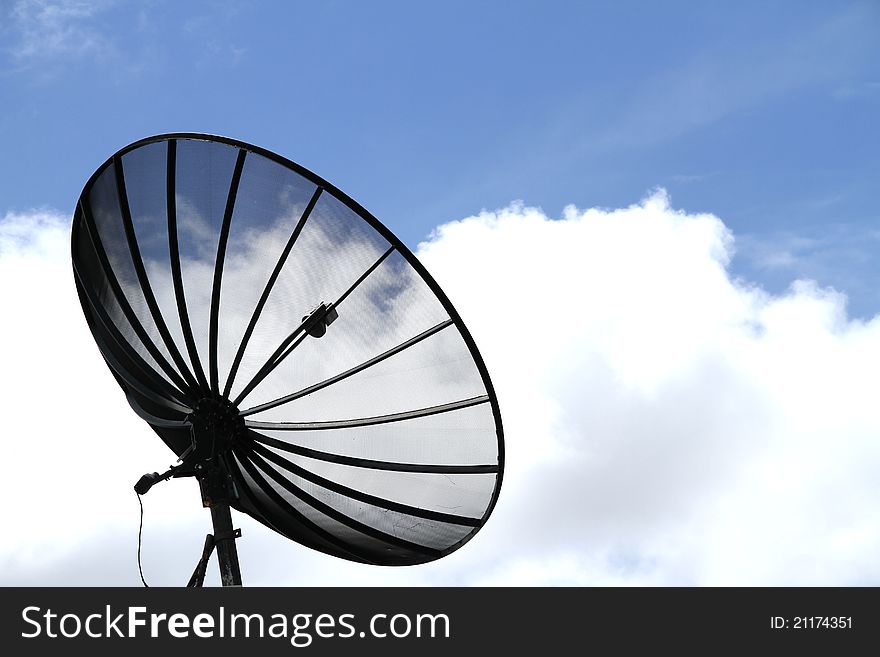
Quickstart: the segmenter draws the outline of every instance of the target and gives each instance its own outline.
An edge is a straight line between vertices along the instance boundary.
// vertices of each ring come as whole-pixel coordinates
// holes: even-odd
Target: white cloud
[[[878,465],[880,424],[871,400],[880,378],[880,322],[861,323],[847,320],[844,295],[801,280],[776,298],[732,278],[726,268],[732,252],[732,236],[717,217],[675,212],[661,191],[634,207],[612,211],[567,209],[562,220],[551,221],[537,209],[515,206],[443,226],[419,253],[460,308],[480,344],[497,385],[506,422],[510,468],[494,522],[487,529],[494,545],[518,545],[514,560],[499,559],[480,576],[486,581],[507,581],[514,563],[527,563],[552,579],[556,559],[588,563],[571,578],[673,584],[849,584],[878,581],[873,556],[880,542],[873,470]],[[604,558],[605,568],[596,574],[595,560]]]
[[[728,275],[734,238],[718,217],[674,211],[662,190],[629,208],[610,210],[568,208],[559,220],[519,204],[441,226],[417,251],[473,331],[498,390],[506,431],[508,461],[500,501],[490,522],[467,546],[438,562],[414,568],[388,569],[350,564],[299,547],[244,518],[240,552],[247,584],[876,584],[880,578],[875,556],[880,544],[877,472],[880,461],[880,417],[874,412],[880,374],[880,321],[860,322],[847,319],[844,295],[806,281],[797,282],[783,295],[773,296]],[[6,412],[7,460],[17,465],[0,482],[0,494],[21,504],[6,507],[0,561],[5,583],[138,583],[134,553],[138,505],[129,489],[140,473],[169,464],[172,455],[131,411],[102,361],[81,316],[69,271],[68,219],[46,212],[8,215],[0,221],[0,301],[14,320],[2,323],[5,375],[0,384]],[[166,585],[186,582],[209,524],[191,481],[157,486],[146,499],[145,568],[149,579]]]
[[[14,61],[23,66],[33,62],[83,56],[88,54],[97,55],[105,54],[112,49],[110,42],[94,25],[94,19],[114,4],[114,0],[18,0],[7,13],[8,27],[12,29],[17,38],[8,52]]]
[[[4,581],[32,582],[63,563],[65,571],[46,581],[107,582],[101,571],[117,559],[132,564],[128,545],[124,554],[113,554],[111,543],[130,539],[137,532],[137,502],[131,487],[141,472],[168,464],[174,459],[144,423],[133,416],[92,339],[82,315],[73,282],[70,260],[69,219],[49,210],[7,214],[0,219],[0,305],[4,308],[0,342],[3,346],[3,374],[0,385],[4,417],[4,462],[6,466],[0,489],[4,499],[3,518],[7,529],[0,537],[0,566],[5,572]],[[95,564],[91,572],[82,572],[77,564],[84,550]],[[172,506],[173,500],[161,501],[154,514]],[[172,515],[172,524],[187,518],[178,511]]]

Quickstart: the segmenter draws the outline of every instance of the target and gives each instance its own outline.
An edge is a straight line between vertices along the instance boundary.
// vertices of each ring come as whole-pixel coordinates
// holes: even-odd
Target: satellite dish
[[[232,139],[196,134],[167,134],[139,140],[115,153],[90,177],[79,199],[72,228],[72,257],[77,289],[86,319],[102,355],[131,405],[177,456],[180,463],[163,474],[145,475],[135,488],[141,495],[155,482],[172,477],[196,476],[205,506],[211,508],[214,529],[191,584],[201,585],[206,561],[216,543],[224,586],[241,582],[229,507],[236,509],[302,545],[352,561],[382,565],[411,565],[435,560],[459,548],[484,525],[496,502],[502,478],[504,454],[499,408],[490,378],[472,337],[445,294],[407,247],[371,214],[331,184],[301,166],[269,151]]]

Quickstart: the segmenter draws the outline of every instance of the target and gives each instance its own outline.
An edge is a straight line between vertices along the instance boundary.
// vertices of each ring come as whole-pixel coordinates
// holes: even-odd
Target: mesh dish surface
[[[247,428],[221,459],[240,493],[234,507],[298,543],[345,559],[379,565],[411,565],[440,558],[466,543],[486,521],[499,495],[504,459],[500,411],[488,373],[471,336],[447,297],[409,250],[373,216],[327,181],[281,156],[235,140],[195,134],[148,137],[121,150],[101,166],[84,187],[73,221],[72,252],[76,285],[88,324],[107,364],[133,408],[179,457],[191,446],[190,415],[200,399],[220,399],[237,409]]]

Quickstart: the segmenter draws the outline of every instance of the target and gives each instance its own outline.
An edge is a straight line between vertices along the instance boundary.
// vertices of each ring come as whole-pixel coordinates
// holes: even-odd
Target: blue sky
[[[0,165],[0,212],[47,206],[69,213],[87,176],[108,154],[139,137],[166,131],[199,131],[229,135],[273,149],[315,170],[354,196],[413,247],[440,223],[520,199],[558,217],[564,205],[619,207],[631,204],[656,185],[666,187],[676,207],[718,214],[739,238],[732,270],[775,291],[802,275],[848,292],[852,314],[869,317],[880,309],[874,252],[879,245],[875,191],[880,169],[880,38],[880,9],[875,2],[645,3],[446,2],[431,7],[402,2],[95,2],[4,2],[0,49],[0,130],[7,155]]]
[[[173,2],[169,0],[0,0],[0,305],[21,321],[0,322],[4,372],[0,390],[8,436],[35,434],[32,418],[45,416],[46,367],[34,367],[34,354],[51,367],[54,412],[65,426],[3,444],[12,463],[41,463],[40,479],[22,466],[0,481],[0,497],[27,500],[6,509],[9,531],[0,536],[0,584],[140,584],[134,560],[139,511],[130,487],[142,473],[166,467],[170,452],[125,404],[83,320],[70,273],[69,221],[80,190],[97,166],[120,147],[151,134],[184,130],[227,135],[273,150],[327,178],[371,211],[414,249],[465,318],[492,375],[504,418],[507,461],[502,495],[490,521],[465,548],[424,568],[366,568],[301,548],[237,513],[247,539],[239,545],[247,584],[440,584],[876,585],[880,581],[879,444],[880,334],[880,215],[876,198],[880,169],[880,6],[877,2],[372,2]],[[191,480],[175,480],[154,488],[146,502],[145,569],[151,583],[175,585],[187,580],[209,524]],[[549,307],[551,340],[527,319]],[[57,490],[71,491],[71,504],[58,510]]]

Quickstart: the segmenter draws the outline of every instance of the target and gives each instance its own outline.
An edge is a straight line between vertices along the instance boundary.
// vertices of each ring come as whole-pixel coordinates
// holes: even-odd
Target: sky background
[[[491,522],[465,548],[433,565],[393,570],[347,564],[296,546],[245,519],[240,548],[246,584],[878,584],[880,421],[875,415],[880,353],[877,183],[880,175],[880,6],[875,2],[612,3],[446,2],[430,7],[401,2],[0,1],[0,291],[5,377],[1,384],[9,462],[21,465],[1,483],[6,531],[0,542],[0,584],[136,584],[137,501],[130,487],[143,472],[164,469],[171,454],[129,409],[93,344],[73,291],[68,244],[70,217],[82,186],[98,165],[122,146],[147,135],[173,131],[218,133],[263,146],[308,167],[359,201],[422,257],[470,326],[498,388],[508,443],[508,472]],[[209,524],[192,482],[174,480],[145,497],[145,571],[154,584],[186,582]],[[550,310],[552,340],[522,321]],[[74,510],[57,508],[60,496],[76,500]]]

